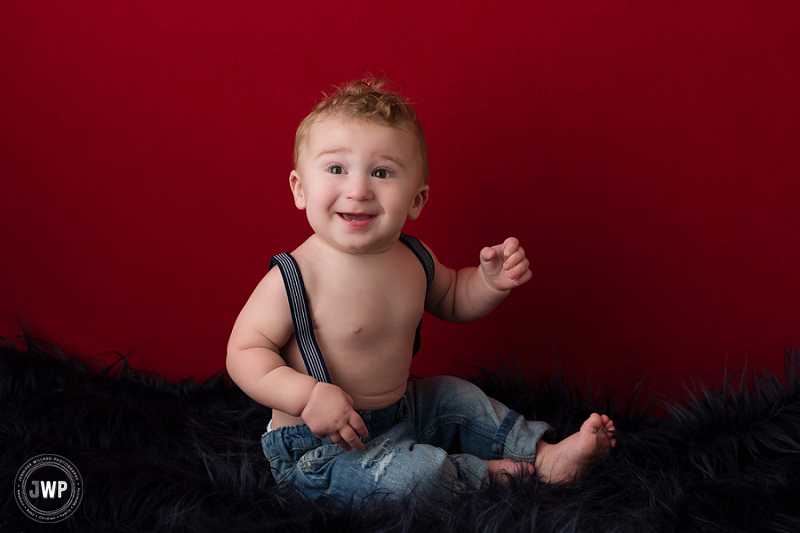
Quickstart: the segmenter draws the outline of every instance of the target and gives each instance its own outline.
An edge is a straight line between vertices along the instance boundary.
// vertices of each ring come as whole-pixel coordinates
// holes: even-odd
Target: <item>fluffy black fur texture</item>
[[[274,485],[258,442],[270,412],[250,400],[221,374],[199,384],[189,380],[172,385],[154,374],[130,369],[123,356],[110,369],[63,354],[44,344],[25,339],[18,342],[4,341],[0,347],[0,531],[150,532],[155,531],[223,532],[367,531],[398,532],[724,532],[799,532],[800,525],[800,354],[787,354],[784,380],[766,371],[743,371],[716,389],[696,382],[683,401],[660,402],[662,416],[649,416],[642,409],[617,409],[611,402],[588,398],[566,385],[559,373],[527,377],[510,370],[483,371],[474,381],[492,395],[528,417],[548,421],[562,437],[574,432],[592,410],[607,412],[616,422],[618,447],[587,479],[573,486],[546,485],[531,478],[460,495],[451,502],[407,501],[388,503],[357,501],[346,507],[307,503],[287,488]],[[33,456],[45,453],[59,454],[74,462],[82,475],[85,494],[77,513],[58,525],[40,525],[21,514],[12,495],[15,473]]]

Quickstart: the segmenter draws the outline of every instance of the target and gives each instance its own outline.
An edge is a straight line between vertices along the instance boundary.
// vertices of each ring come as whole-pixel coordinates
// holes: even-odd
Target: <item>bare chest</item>
[[[413,332],[423,315],[426,286],[423,272],[417,264],[416,268],[393,268],[377,276],[368,275],[354,276],[344,272],[330,273],[324,287],[312,288],[309,303],[315,330],[325,341],[361,344],[368,341],[379,343],[388,338],[407,335]]]

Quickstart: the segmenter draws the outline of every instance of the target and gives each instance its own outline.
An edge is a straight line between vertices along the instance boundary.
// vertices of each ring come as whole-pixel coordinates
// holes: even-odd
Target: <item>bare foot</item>
[[[556,444],[551,444],[541,441],[537,445],[537,450],[535,462],[536,473],[541,480],[550,483],[570,483],[581,479],[604,457],[609,453],[616,443],[611,433],[615,430],[613,422],[607,416],[593,413],[582,425],[579,431]]]

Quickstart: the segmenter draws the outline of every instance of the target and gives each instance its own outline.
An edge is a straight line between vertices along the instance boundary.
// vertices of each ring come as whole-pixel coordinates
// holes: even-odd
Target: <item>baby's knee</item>
[[[445,402],[451,399],[454,400],[468,396],[473,396],[476,394],[483,394],[477,386],[470,382],[463,379],[452,376],[436,376],[415,382],[415,387],[418,394],[424,397],[429,396],[435,397],[440,402]]]

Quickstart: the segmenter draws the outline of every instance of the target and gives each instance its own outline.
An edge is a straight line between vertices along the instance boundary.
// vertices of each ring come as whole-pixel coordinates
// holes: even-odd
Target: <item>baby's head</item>
[[[295,169],[298,165],[299,155],[313,123],[332,117],[359,120],[400,129],[407,132],[417,139],[423,166],[423,179],[427,184],[429,173],[428,168],[427,147],[424,132],[411,104],[396,92],[387,89],[387,80],[370,78],[364,80],[352,82],[337,88],[332,94],[328,95],[313,108],[311,112],[300,124],[296,132],[293,159]]]

